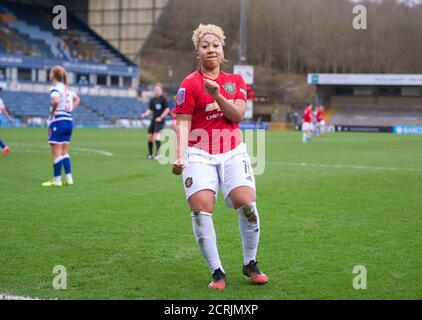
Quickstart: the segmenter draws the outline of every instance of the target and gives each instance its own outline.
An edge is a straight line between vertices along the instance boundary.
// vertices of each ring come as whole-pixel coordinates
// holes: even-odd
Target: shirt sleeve
[[[149,106],[149,110],[154,111],[155,107],[154,109],[153,100],[154,99],[150,99]]]
[[[242,76],[240,75],[239,74],[236,78],[236,91],[235,100],[238,99],[242,100],[246,102],[247,100],[247,94],[245,82]]]
[[[51,100],[56,97],[60,97],[60,94],[58,90],[54,87],[52,87],[50,91],[50,96]]]
[[[50,97],[52,101],[54,98],[60,98],[60,93],[55,89],[54,89],[50,91]]]
[[[174,110],[175,114],[188,114],[192,115],[194,111],[195,103],[195,91],[192,82],[185,79],[181,84],[175,99],[176,101],[176,106]]]
[[[0,109],[3,109],[4,108],[4,104],[2,99],[0,97]]]

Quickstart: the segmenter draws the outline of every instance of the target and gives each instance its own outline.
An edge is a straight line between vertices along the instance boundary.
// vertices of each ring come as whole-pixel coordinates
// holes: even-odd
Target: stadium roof
[[[422,74],[334,74],[314,73],[312,74],[308,74],[308,83],[315,85],[390,85],[413,86],[422,86]]]

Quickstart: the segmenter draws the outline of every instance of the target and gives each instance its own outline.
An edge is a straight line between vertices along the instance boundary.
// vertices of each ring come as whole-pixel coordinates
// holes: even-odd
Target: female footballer
[[[4,104],[2,99],[0,97],[0,123],[1,125],[1,121],[2,113],[3,113],[10,124],[13,124],[13,120],[10,116]],[[3,149],[2,154],[3,158],[4,156],[5,158],[10,151],[10,147],[7,145],[0,139],[0,148]],[[2,89],[0,86],[0,94],[2,90]]]
[[[72,111],[74,111],[79,104],[80,100],[76,93],[70,90],[67,85],[67,75],[65,69],[60,66],[55,66],[50,72],[49,78],[52,83],[52,87],[50,91],[51,107],[49,117],[49,122],[48,141],[51,147],[53,163],[53,179],[42,184],[45,187],[58,187],[62,186],[62,166],[66,175],[65,185],[73,185],[73,181],[71,167],[71,162],[68,151],[73,129]]]
[[[181,84],[176,97],[176,133],[177,137],[176,154],[176,161],[171,171],[177,175],[183,174],[185,194],[191,210],[193,232],[198,246],[212,274],[212,281],[208,286],[212,289],[223,290],[226,286],[226,276],[219,256],[212,216],[219,186],[221,189],[228,207],[233,208],[238,212],[238,219],[243,248],[243,273],[255,284],[264,284],[268,282],[268,277],[260,271],[257,265],[256,258],[260,234],[260,222],[256,202],[255,180],[250,164],[250,159],[246,151],[246,146],[242,141],[238,123],[243,120],[246,107],[246,92],[244,80],[241,76],[221,72],[220,67],[224,59],[224,31],[216,25],[200,25],[193,33],[193,42],[196,49],[196,57],[199,63],[199,69],[185,78]]]

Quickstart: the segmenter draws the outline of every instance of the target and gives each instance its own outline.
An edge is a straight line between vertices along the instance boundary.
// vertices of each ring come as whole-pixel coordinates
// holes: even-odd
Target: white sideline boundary
[[[24,296],[10,295],[2,293],[0,293],[0,301],[3,300],[45,300],[47,299],[38,298],[26,297]],[[56,300],[58,299],[54,299],[52,300]]]
[[[280,162],[276,161],[272,161],[268,163],[271,164],[282,165],[287,166],[306,167],[325,168],[348,169],[372,170],[387,171],[401,171],[418,172],[422,172],[422,169],[416,168],[410,168],[402,167],[404,168],[396,167],[390,167],[374,166],[352,165],[329,164],[312,163]]]

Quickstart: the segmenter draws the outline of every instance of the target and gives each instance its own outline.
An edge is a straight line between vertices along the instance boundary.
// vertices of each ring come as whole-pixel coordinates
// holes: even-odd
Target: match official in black
[[[165,117],[169,114],[170,110],[166,99],[163,95],[163,89],[161,84],[157,83],[154,87],[154,97],[150,100],[149,107],[145,112],[141,114],[141,118],[143,118],[151,114],[152,114],[152,118],[151,123],[148,129],[148,152],[147,159],[159,160],[159,151],[161,143],[159,132],[163,129],[165,122]],[[153,145],[155,141],[156,147],[156,152],[153,156]]]

